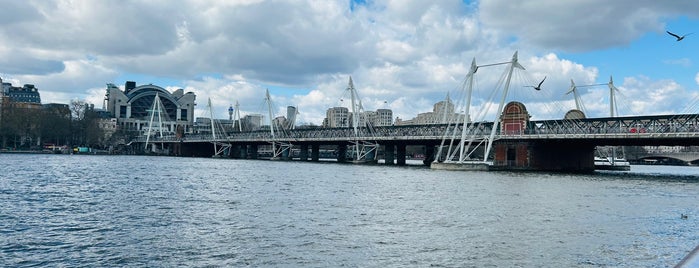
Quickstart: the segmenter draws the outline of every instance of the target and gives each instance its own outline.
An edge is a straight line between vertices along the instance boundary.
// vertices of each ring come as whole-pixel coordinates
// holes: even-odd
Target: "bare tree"
[[[75,100],[71,100],[70,105],[71,114],[74,119],[78,121],[82,120],[84,118],[88,105],[86,102],[78,99],[73,99]]]

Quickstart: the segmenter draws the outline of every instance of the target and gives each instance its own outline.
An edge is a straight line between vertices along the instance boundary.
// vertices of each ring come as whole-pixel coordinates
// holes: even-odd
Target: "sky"
[[[17,86],[33,84],[40,90],[42,103],[68,103],[76,98],[102,107],[107,82],[123,87],[125,81],[158,85],[171,91],[180,88],[197,95],[197,116],[209,117],[207,102],[211,99],[215,118],[228,118],[228,106],[240,103],[241,114],[266,113],[264,91],[269,88],[275,115],[284,115],[288,105],[298,106],[297,124],[321,124],[328,108],[347,105],[347,86],[350,75],[366,110],[392,109],[396,118],[409,119],[432,110],[434,104],[449,95],[456,102],[464,96],[462,85],[473,59],[480,65],[508,62],[517,51],[519,63],[527,70],[517,70],[506,100],[523,102],[534,119],[558,119],[575,106],[572,94],[566,94],[574,81],[588,117],[609,117],[609,88],[605,86],[585,86],[615,81],[619,115],[648,115],[698,112],[699,79],[699,1],[609,0],[484,0],[480,1],[360,0],[244,0],[178,1],[0,0],[0,78]],[[487,118],[501,99],[490,97],[507,65],[478,68],[470,113]],[[680,42],[665,32],[688,36]],[[529,87],[536,84],[546,77],[539,92]]]

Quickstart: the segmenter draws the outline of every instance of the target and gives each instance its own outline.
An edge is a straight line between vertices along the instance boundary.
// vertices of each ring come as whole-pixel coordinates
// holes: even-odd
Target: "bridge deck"
[[[530,121],[522,133],[498,131],[495,140],[577,141],[593,143],[599,145],[699,145],[699,114],[689,114],[685,115],[668,115],[562,120],[550,120]],[[275,141],[291,143],[346,143],[359,140],[383,143],[435,144],[441,142],[447,132],[449,137],[460,137],[464,125],[416,125],[412,126],[400,126],[360,128],[357,137],[351,128],[324,128],[285,130],[280,132],[273,138],[269,131],[233,132],[215,140],[209,135],[187,135],[181,138],[169,137],[151,138],[151,142],[188,142],[256,143],[261,144]],[[467,137],[471,140],[483,140],[490,134],[493,122],[481,122],[467,125]],[[133,142],[145,142],[145,137],[141,137]]]

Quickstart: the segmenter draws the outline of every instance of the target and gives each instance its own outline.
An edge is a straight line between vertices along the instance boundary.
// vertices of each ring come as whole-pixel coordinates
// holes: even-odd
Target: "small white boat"
[[[626,171],[630,170],[630,163],[626,159],[622,158],[618,158],[608,157],[605,158],[601,157],[594,157],[594,164],[596,170],[617,170]]]

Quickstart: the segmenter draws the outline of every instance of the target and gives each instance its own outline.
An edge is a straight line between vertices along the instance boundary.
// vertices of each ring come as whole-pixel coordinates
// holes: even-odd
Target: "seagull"
[[[678,39],[675,41],[680,41],[684,39],[687,36],[693,33],[690,33],[680,36],[671,32],[667,31],[666,31],[668,34]]]
[[[528,86],[526,87],[531,87],[535,89],[536,90],[541,90],[541,86],[545,80],[546,79],[546,75],[537,86]]]

